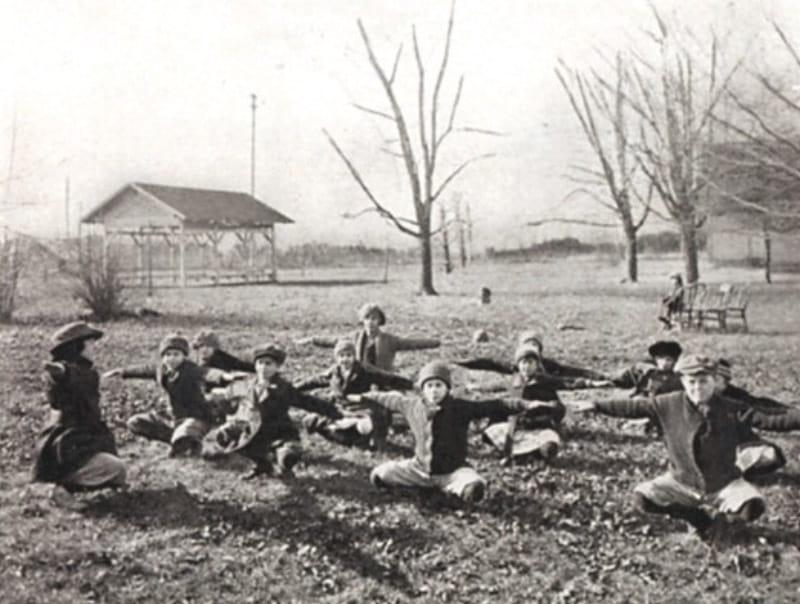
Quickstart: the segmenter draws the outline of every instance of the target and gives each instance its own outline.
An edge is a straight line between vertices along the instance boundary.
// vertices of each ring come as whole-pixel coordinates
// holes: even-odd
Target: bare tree
[[[570,68],[562,61],[555,71],[590,147],[599,165],[599,169],[591,169],[585,166],[574,167],[579,174],[570,178],[580,186],[567,195],[567,199],[578,193],[587,195],[614,215],[624,235],[626,244],[625,252],[628,281],[634,282],[638,280],[637,243],[637,234],[651,212],[653,186],[648,186],[646,195],[641,195],[635,181],[638,165],[634,159],[629,122],[631,112],[626,101],[626,89],[631,85],[621,53],[617,54],[614,67],[615,77],[611,85],[594,70],[587,75]],[[574,219],[559,219],[560,221],[611,227],[617,225]],[[637,217],[634,207],[634,201],[640,201],[641,211]],[[609,125],[611,129],[611,141],[604,134]],[[537,221],[531,225],[540,224],[544,221]],[[600,193],[604,188],[605,194]]]
[[[731,116],[719,111],[714,113],[713,118],[723,128],[729,140],[713,147],[706,176],[716,200],[716,209],[731,217],[747,232],[761,232],[764,244],[765,280],[771,283],[772,235],[800,231],[800,154],[800,138],[796,125],[800,115],[800,104],[793,93],[780,83],[778,77],[757,70],[750,73],[761,93],[760,99],[748,98],[729,88],[726,96],[735,114]],[[796,74],[800,74],[800,54],[780,26],[772,21],[773,29],[787,53]]]
[[[435,175],[443,145],[454,131],[494,134],[499,133],[477,128],[455,128],[455,120],[463,88],[464,76],[460,77],[446,121],[442,124],[439,104],[448,64],[454,20],[454,3],[450,10],[442,59],[437,72],[430,101],[426,99],[426,73],[419,46],[416,29],[412,27],[412,40],[417,73],[417,124],[419,148],[415,149],[406,115],[398,100],[394,86],[402,51],[401,45],[396,52],[391,70],[387,72],[379,63],[364,25],[358,20],[358,26],[370,63],[385,93],[390,108],[388,112],[355,104],[358,109],[391,122],[396,129],[400,151],[385,149],[388,153],[402,159],[408,178],[414,213],[413,218],[401,216],[376,197],[358,170],[336,141],[327,131],[322,131],[371,203],[368,209],[358,213],[375,212],[403,233],[417,239],[420,245],[421,265],[420,294],[435,295],[432,264],[432,237],[436,232],[432,224],[432,208],[448,185],[475,161],[493,155],[485,154],[464,161],[437,183]]]

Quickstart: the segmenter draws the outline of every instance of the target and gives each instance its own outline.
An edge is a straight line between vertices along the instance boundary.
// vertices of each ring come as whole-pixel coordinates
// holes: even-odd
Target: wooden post
[[[131,233],[132,240],[136,246],[137,252],[137,269],[135,282],[136,280],[141,284],[145,283],[144,260],[144,251],[143,244],[135,233]]]
[[[276,248],[275,225],[271,225],[269,227],[271,236],[270,239],[271,261],[271,272],[270,277],[272,281],[277,282],[277,267]]]
[[[181,289],[186,287],[185,257],[185,232],[182,224],[179,231],[179,238],[178,242],[179,246],[179,281]]]
[[[152,241],[152,226],[151,229],[147,231],[146,237],[147,257],[147,295],[149,299],[153,294],[153,264]]]

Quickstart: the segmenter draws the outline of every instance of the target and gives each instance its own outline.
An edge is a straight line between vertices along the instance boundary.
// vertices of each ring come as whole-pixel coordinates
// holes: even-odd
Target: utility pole
[[[70,180],[68,176],[65,180],[65,239],[69,239],[70,231],[70,226],[69,228],[70,220]]]
[[[251,94],[251,108],[252,112],[251,127],[251,173],[250,192],[251,196],[255,197],[255,166],[256,138],[256,120],[257,98],[256,94]]]

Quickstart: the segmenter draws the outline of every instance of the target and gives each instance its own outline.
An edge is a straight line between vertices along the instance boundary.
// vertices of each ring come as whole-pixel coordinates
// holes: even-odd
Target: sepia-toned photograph
[[[755,604],[800,602],[800,14],[794,0],[114,0],[3,0],[0,4],[0,523],[0,602],[5,604],[96,603],[705,603]]]

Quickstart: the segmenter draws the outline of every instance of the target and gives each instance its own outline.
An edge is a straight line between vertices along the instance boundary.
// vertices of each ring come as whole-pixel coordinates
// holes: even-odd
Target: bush
[[[7,322],[11,320],[15,308],[18,283],[22,268],[22,264],[18,248],[18,240],[12,239],[3,242],[0,246],[0,321]]]
[[[78,281],[73,290],[73,296],[84,304],[92,312],[92,319],[101,322],[119,318],[127,314],[124,305],[124,287],[121,277],[120,263],[116,257],[109,257],[105,263],[89,253],[80,262],[77,277]]]

